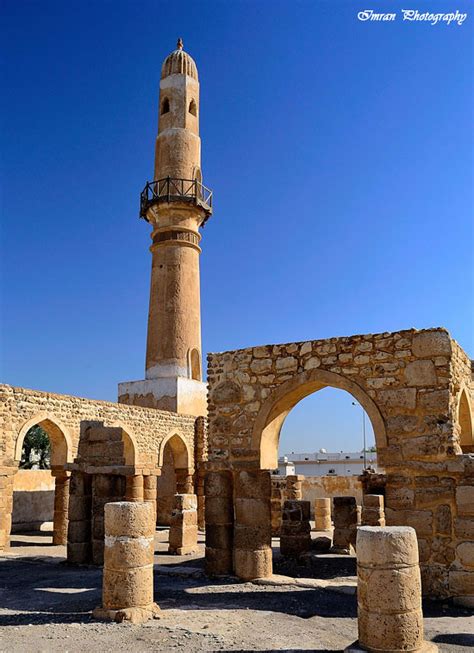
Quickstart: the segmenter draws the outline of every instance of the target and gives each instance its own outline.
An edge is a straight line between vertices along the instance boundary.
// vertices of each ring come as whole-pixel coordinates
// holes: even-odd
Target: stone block
[[[465,485],[463,486],[458,486],[456,489],[456,503],[457,507],[458,515],[463,516],[474,516],[474,485]]]
[[[459,560],[463,567],[468,568],[474,569],[474,541],[469,542],[463,542],[457,546],[456,551],[456,558]],[[471,592],[474,593],[474,585]],[[474,575],[472,578],[473,583],[474,583]]]
[[[235,507],[235,518],[237,523],[250,526],[258,526],[262,524],[269,524],[271,519],[270,501],[266,500],[245,498],[246,499],[235,499],[234,505]]]
[[[272,575],[272,549],[269,547],[266,549],[254,551],[239,549],[234,549],[234,569],[237,576],[243,580],[251,580],[266,577]]]
[[[448,333],[443,331],[428,331],[414,334],[412,346],[413,355],[418,357],[425,358],[439,356],[450,356],[452,349],[451,341]]]
[[[269,527],[264,525],[250,527],[236,524],[234,528],[234,546],[239,549],[252,550],[267,549],[271,544],[271,533]]]
[[[155,529],[153,508],[150,503],[135,503],[123,502],[106,503],[104,511],[107,535],[112,536],[147,537],[154,535]]]
[[[228,575],[233,573],[233,554],[232,549],[222,549],[220,548],[216,549],[206,546],[205,553],[205,567],[206,573],[210,576],[219,576]]]
[[[405,369],[405,378],[407,385],[412,386],[428,387],[437,385],[436,369],[432,360],[419,360],[408,363]]]

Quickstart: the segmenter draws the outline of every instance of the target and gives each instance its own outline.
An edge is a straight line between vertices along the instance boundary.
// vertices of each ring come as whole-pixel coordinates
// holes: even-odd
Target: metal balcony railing
[[[147,220],[147,212],[149,207],[160,202],[171,202],[176,201],[193,203],[201,207],[206,213],[206,221],[212,213],[212,191],[196,180],[166,177],[162,179],[153,181],[147,183],[140,196],[140,217]]]

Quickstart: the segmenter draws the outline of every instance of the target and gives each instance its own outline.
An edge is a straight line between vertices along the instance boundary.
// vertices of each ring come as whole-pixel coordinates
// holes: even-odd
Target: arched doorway
[[[280,556],[280,536],[289,530],[282,510],[286,499],[297,499],[307,501],[312,509],[315,498],[349,497],[354,502],[354,511],[362,502],[363,489],[358,477],[368,465],[367,460],[371,458],[367,444],[376,441],[386,446],[386,438],[384,422],[379,410],[367,393],[355,383],[333,372],[312,370],[296,375],[284,383],[267,398],[256,417],[253,434],[253,448],[259,452],[261,469],[271,470],[271,528],[273,539],[272,551],[268,551],[268,557],[273,554],[278,573],[286,573],[285,561]],[[343,451],[331,449],[333,438],[329,436],[326,441],[319,439],[319,446],[302,450],[296,442],[291,448],[291,440],[286,438],[287,451],[279,451],[288,454],[283,461],[278,457],[280,439],[288,422],[311,398],[324,400],[325,395],[330,400],[339,397],[347,406],[347,410],[352,413],[353,437],[356,445]],[[299,526],[306,534],[310,546],[310,527],[307,521]],[[311,519],[314,519],[314,511],[310,510]],[[313,426],[317,424],[313,414]],[[295,452],[296,456],[291,457],[291,451]],[[284,542],[282,538],[281,545],[283,551]]]
[[[160,449],[158,465],[161,469],[161,474],[157,480],[157,525],[164,526],[169,526],[171,521],[171,514],[174,504],[174,496],[178,493],[193,493],[193,481],[191,465],[191,458],[187,443],[181,435],[177,433],[172,433],[163,442]]]
[[[15,446],[15,459],[20,469],[13,479],[13,491],[12,514],[14,518],[13,530],[35,530],[40,528],[43,522],[53,521],[52,545],[66,545],[67,539],[69,489],[69,473],[64,470],[66,462],[72,462],[72,441],[68,430],[55,418],[47,414],[39,414],[26,422],[20,429]]]

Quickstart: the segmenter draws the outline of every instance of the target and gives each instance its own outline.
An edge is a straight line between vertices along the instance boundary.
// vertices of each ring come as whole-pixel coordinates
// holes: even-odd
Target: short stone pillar
[[[269,471],[251,469],[234,472],[234,511],[235,515],[234,530],[234,574],[243,580],[251,580],[268,576],[272,574],[271,521],[271,476]]]
[[[52,473],[55,478],[54,509],[53,528],[53,545],[66,545],[68,533],[68,513],[69,495],[70,473],[63,471],[53,471]]]
[[[233,479],[231,471],[210,471],[206,473],[204,486],[205,492],[205,533],[206,537],[205,560],[206,573],[212,576],[219,576],[233,573],[233,535],[234,521],[233,498]]]
[[[314,502],[314,511],[315,531],[327,531],[331,530],[332,526],[331,515],[331,502],[330,498],[317,498]]]
[[[142,502],[144,499],[144,479],[143,475],[133,475],[126,477],[126,484],[125,497],[126,501],[132,501]]]
[[[86,564],[92,562],[91,526],[92,524],[92,476],[78,471],[72,471],[70,479],[70,493],[69,498],[68,523],[67,562],[73,564]]]
[[[102,607],[94,610],[93,615],[98,619],[120,622],[125,620],[134,623],[140,623],[153,617],[160,610],[153,600],[153,566],[155,525],[153,508],[149,502],[126,502],[125,501],[105,504],[105,536],[103,582]]]
[[[12,521],[13,501],[13,483],[14,475],[17,471],[17,468],[4,468],[0,470],[0,551],[7,549],[9,545]]]
[[[282,520],[280,540],[280,551],[283,556],[288,557],[297,557],[304,553],[308,552],[311,548],[310,504],[309,501],[294,500],[284,501],[282,516]]]
[[[437,651],[437,646],[424,641],[423,618],[421,603],[421,584],[416,533],[412,527],[364,527],[359,528],[357,537],[358,603],[358,642],[345,650],[350,651],[404,652],[427,651]]]
[[[284,496],[286,487],[286,479],[279,476],[271,476],[271,528],[273,537],[279,537],[280,535],[282,518],[282,508],[284,500]]]
[[[197,516],[197,498],[195,494],[176,494],[174,498],[174,507],[172,511],[169,535],[169,552],[178,555],[185,555],[193,553],[197,550],[197,539],[198,535]]]
[[[383,495],[371,494],[363,494],[363,500],[361,516],[361,521],[362,525],[371,526],[378,526],[382,527],[385,526],[384,499]]]
[[[305,478],[304,475],[287,475],[286,478],[286,489],[285,496],[287,500],[302,500],[302,482]]]
[[[157,490],[157,477],[154,475],[148,475],[143,477],[144,482],[143,485],[143,501],[148,502],[152,505],[155,515],[155,524],[156,522],[156,512]]]
[[[337,553],[346,554],[350,553],[351,546],[355,549],[356,543],[358,520],[358,509],[355,497],[333,497],[333,515],[334,527],[332,552]]]

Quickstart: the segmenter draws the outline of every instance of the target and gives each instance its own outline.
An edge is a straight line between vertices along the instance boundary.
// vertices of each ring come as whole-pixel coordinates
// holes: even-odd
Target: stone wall
[[[332,476],[308,477],[305,476],[302,482],[302,496],[303,500],[310,501],[311,507],[311,518],[314,519],[314,500],[317,498],[332,498],[336,496],[352,496],[356,498],[356,502],[360,505],[362,502],[362,486],[361,482],[357,476],[340,476],[336,477]]]
[[[13,478],[13,499],[12,532],[19,532],[39,529],[45,522],[52,522],[54,513],[54,498],[55,480],[50,470],[20,470]]]
[[[458,410],[461,387],[471,385],[471,364],[469,359],[445,329],[412,330],[255,347],[208,356],[209,408],[209,470],[232,470],[235,485],[242,470],[276,469],[279,434],[286,415],[304,397],[326,386],[347,390],[363,406],[373,425],[379,463],[387,472],[386,494],[387,524],[413,525],[418,535],[425,593],[435,596],[465,596],[472,593],[474,570],[472,553],[474,545],[473,517],[468,498],[474,503],[474,458],[461,453]]]
[[[57,476],[56,485],[66,482],[60,476],[66,465],[72,463],[77,458],[80,435],[88,425],[100,424],[107,428],[120,426],[125,437],[125,463],[134,470],[134,474],[150,474],[152,470],[159,472],[166,442],[174,435],[183,443],[182,448],[186,453],[186,467],[192,475],[194,468],[196,418],[154,409],[56,394],[5,385],[0,385],[0,550],[7,543],[11,525],[13,477],[18,471],[23,439],[31,426],[40,424],[48,434],[52,446],[51,463],[53,474]],[[107,449],[106,458],[112,451]],[[96,447],[102,446],[97,442]]]

